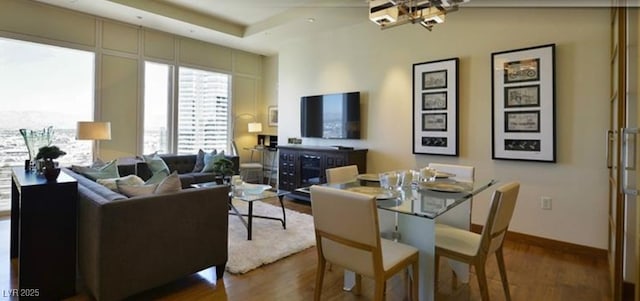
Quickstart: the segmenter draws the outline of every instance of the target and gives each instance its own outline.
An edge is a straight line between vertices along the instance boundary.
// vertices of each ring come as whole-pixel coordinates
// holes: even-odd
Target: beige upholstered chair
[[[321,186],[311,186],[311,201],[314,220],[318,257],[318,262],[314,300],[320,300],[321,293],[326,263],[330,262],[356,272],[356,285],[354,292],[359,294],[361,285],[361,276],[373,278],[375,282],[374,300],[384,300],[387,279],[411,265],[412,269],[411,289],[409,293],[414,301],[418,299],[418,250],[414,247],[380,238],[379,232],[378,217],[375,197],[358,193]]]
[[[254,161],[254,150],[250,148],[250,158],[248,162],[243,162],[239,164],[239,171],[241,176],[245,181],[249,182],[249,180],[254,181],[252,177],[256,177],[255,182],[263,183],[263,175],[264,177],[263,171],[264,171],[262,162]],[[239,155],[239,153],[234,140],[232,143],[232,152]]]
[[[518,182],[512,182],[498,188],[493,194],[489,214],[481,234],[474,233],[466,230],[442,225],[436,226],[436,252],[435,256],[436,262],[435,275],[437,287],[439,257],[443,256],[474,265],[483,301],[489,300],[489,296],[485,268],[486,259],[495,252],[506,300],[511,300],[502,250],[503,242],[515,207],[520,185]]]
[[[358,175],[358,169],[357,165],[348,165],[350,166],[345,166],[327,169],[326,170],[326,179],[327,183],[331,184],[344,183],[356,180],[356,178]]]
[[[473,166],[457,165],[447,164],[433,163],[429,163],[427,167],[435,169],[438,171],[454,174],[456,176],[451,178],[458,181],[467,182],[474,182],[474,177],[475,169]]]

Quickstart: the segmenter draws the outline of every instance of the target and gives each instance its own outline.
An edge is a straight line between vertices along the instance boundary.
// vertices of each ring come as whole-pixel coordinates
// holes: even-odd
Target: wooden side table
[[[11,241],[10,258],[19,258],[19,289],[11,292],[17,296],[27,299],[58,300],[75,295],[76,271],[77,201],[77,181],[62,171],[56,182],[47,182],[43,175],[39,175],[34,171],[26,171],[21,167],[12,169],[11,220]]]

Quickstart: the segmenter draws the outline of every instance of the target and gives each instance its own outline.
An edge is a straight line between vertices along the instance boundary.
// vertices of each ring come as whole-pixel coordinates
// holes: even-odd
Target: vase
[[[60,173],[60,168],[54,167],[53,168],[49,167],[45,167],[43,171],[43,174],[47,180],[48,181],[56,181],[56,180]]]
[[[51,144],[53,136],[53,127],[49,126],[41,130],[34,130],[20,129],[19,131],[22,136],[23,137],[29,153],[30,166],[34,167],[36,163],[35,160],[38,151],[41,147],[48,146]]]

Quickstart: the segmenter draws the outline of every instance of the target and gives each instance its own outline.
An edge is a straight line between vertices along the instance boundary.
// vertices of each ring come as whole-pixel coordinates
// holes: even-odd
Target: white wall
[[[282,47],[278,57],[278,101],[280,116],[278,132],[280,145],[286,143],[288,137],[299,137],[299,100],[301,96],[335,92],[362,91],[363,139],[342,141],[314,139],[303,139],[303,145],[330,145],[339,144],[368,148],[368,172],[420,167],[432,162],[476,165],[478,178],[493,177],[502,181],[519,180],[522,184],[519,200],[511,226],[512,231],[604,249],[607,241],[607,171],[604,161],[604,136],[608,122],[609,76],[609,10],[601,8],[585,9],[500,9],[462,8],[448,16],[445,24],[436,26],[432,33],[416,25],[406,25],[383,31],[365,19],[361,24],[332,32],[291,41]],[[491,160],[491,52],[556,43],[556,84],[557,164]],[[411,142],[412,63],[460,57],[459,107],[460,151],[459,157],[413,155]],[[488,207],[489,191],[474,198],[473,223],[483,224]],[[540,209],[540,196],[553,197],[553,209],[549,211]]]

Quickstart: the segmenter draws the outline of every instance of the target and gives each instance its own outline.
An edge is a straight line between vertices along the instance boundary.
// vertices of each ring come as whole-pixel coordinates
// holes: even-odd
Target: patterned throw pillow
[[[198,152],[196,159],[196,164],[195,162],[194,168],[192,172],[201,172],[205,165],[204,160],[204,158],[206,154],[201,148]],[[218,151],[214,149],[211,153],[211,154],[215,155],[217,152]]]
[[[118,182],[124,185],[141,185],[145,183],[141,178],[135,175],[128,175],[128,176],[116,178],[97,179],[96,182],[99,184],[103,185],[111,190],[115,192],[119,192],[118,188],[117,183]]]
[[[132,197],[149,195],[153,194],[159,184],[139,185],[126,185],[119,182],[121,181],[116,181],[117,187],[120,192],[128,197]]]
[[[221,153],[213,154],[205,154],[204,159],[205,166],[202,170],[203,174],[205,172],[213,172],[215,163],[216,162],[221,159],[226,157],[225,156],[224,151],[219,152]]]
[[[95,168],[87,167],[79,171],[83,175],[95,181],[99,179],[119,178],[120,177],[117,166],[116,160],[112,160],[103,166],[99,168]]]
[[[174,172],[161,181],[158,185],[154,192],[154,194],[168,193],[173,192],[181,191],[182,189],[182,185],[179,177],[176,171],[174,171]]]
[[[166,178],[169,174],[167,171],[162,170],[153,174],[144,184],[157,184],[159,183]]]
[[[147,195],[168,193],[173,192],[177,192],[182,190],[182,186],[178,174],[174,171],[172,174],[164,178],[161,182],[156,184],[134,185],[128,185],[120,181],[116,181],[117,189],[123,194],[129,197],[143,196]]]
[[[143,155],[143,159],[147,164],[153,175],[154,174],[163,171],[167,173],[165,174],[169,174],[169,168],[161,157],[156,154],[158,153],[154,153],[151,155]]]

